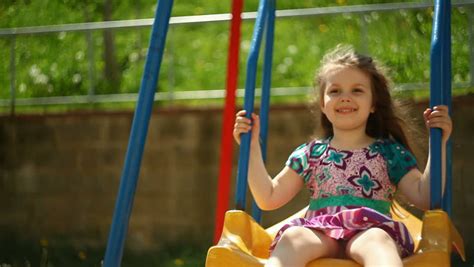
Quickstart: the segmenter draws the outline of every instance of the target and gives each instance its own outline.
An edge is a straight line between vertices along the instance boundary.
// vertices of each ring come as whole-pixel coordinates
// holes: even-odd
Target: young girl
[[[245,117],[245,111],[237,112],[233,138],[240,144],[240,135],[252,130],[250,159],[248,173],[250,189],[259,207],[264,210],[271,210],[281,207],[294,197],[304,184],[310,191],[309,208],[304,218],[296,219],[281,228],[270,248],[272,252],[266,266],[304,266],[313,259],[325,257],[349,257],[364,266],[402,266],[402,258],[413,253],[413,241],[404,225],[391,219],[389,210],[396,189],[405,196],[408,201],[423,209],[429,209],[430,189],[429,159],[424,172],[420,172],[407,141],[404,122],[396,113],[389,91],[389,83],[382,69],[372,58],[355,53],[352,48],[339,46],[325,56],[315,82],[319,87],[319,106],[321,113],[322,138],[311,141],[300,146],[291,154],[282,171],[272,180],[265,169],[258,140],[260,123],[258,115],[252,114],[251,120]],[[424,110],[423,115],[427,128],[442,128],[443,156],[446,143],[451,133],[452,125],[446,105]]]

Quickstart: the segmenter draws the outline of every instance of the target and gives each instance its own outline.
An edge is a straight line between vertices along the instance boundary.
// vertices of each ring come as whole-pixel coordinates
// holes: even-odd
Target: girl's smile
[[[374,112],[372,91],[371,86],[371,80],[365,73],[358,69],[353,67],[339,67],[328,73],[326,80],[326,86],[321,107],[322,111],[332,124],[334,130],[348,130],[365,129],[368,118],[371,112]]]
[[[357,108],[345,107],[339,107],[341,108],[336,108],[336,112],[339,113],[344,114],[348,114],[354,112],[358,111],[357,110]]]

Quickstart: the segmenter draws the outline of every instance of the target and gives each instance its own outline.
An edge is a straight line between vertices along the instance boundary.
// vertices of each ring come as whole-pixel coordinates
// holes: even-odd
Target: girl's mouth
[[[339,108],[335,110],[337,111],[335,112],[344,114],[351,113],[357,111],[357,109],[356,108],[352,108],[344,107],[345,108]]]

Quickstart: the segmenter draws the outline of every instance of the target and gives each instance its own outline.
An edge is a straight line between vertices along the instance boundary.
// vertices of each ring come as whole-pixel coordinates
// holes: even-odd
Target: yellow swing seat
[[[294,215],[267,229],[263,229],[251,216],[240,210],[231,210],[226,212],[223,230],[220,240],[216,246],[212,246],[208,251],[206,262],[206,267],[262,267],[269,256],[269,247],[278,230],[286,223],[293,218],[304,216],[306,208]],[[392,216],[395,220],[403,222],[407,227],[415,242],[415,250],[413,255],[403,259],[404,266],[421,267],[445,267],[450,266],[450,258],[453,245],[461,257],[465,261],[464,243],[459,233],[445,212],[441,210],[430,210],[425,212],[422,221],[407,211],[402,206],[395,202],[391,210]],[[351,260],[342,259],[322,258],[310,262],[306,267],[361,267],[357,263]]]

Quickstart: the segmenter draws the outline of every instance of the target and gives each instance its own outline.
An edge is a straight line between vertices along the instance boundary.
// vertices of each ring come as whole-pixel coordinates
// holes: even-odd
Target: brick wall
[[[106,243],[125,154],[133,113],[129,112],[102,112],[47,115],[21,115],[16,117],[0,116],[0,233],[12,232],[23,238],[36,239],[67,239],[79,244],[102,246]],[[222,111],[218,109],[186,110],[167,109],[158,109],[152,115],[126,245],[138,249],[155,247],[167,242],[183,240],[208,241],[212,240],[219,157],[221,118]],[[454,98],[454,117],[455,129],[453,135],[454,147],[453,219],[463,235],[468,246],[474,243],[474,219],[470,214],[474,208],[474,189],[472,152],[474,148],[474,111],[471,107],[474,96]],[[276,106],[271,110],[268,150],[268,171],[274,175],[279,171],[293,149],[308,139],[314,129],[314,123],[306,107],[302,106]],[[306,204],[307,194],[303,191],[291,202],[279,210],[265,213],[263,225],[271,225]],[[417,103],[414,107],[419,118],[427,103]],[[230,203],[234,200],[232,191]]]

